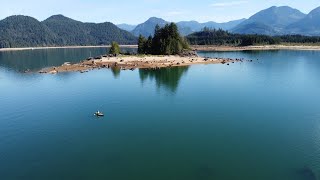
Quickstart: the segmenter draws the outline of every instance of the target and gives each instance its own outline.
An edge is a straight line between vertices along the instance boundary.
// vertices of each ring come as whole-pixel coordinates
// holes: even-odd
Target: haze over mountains
[[[320,35],[320,30],[319,32],[320,24],[320,7],[312,11],[307,15],[303,13],[296,9],[287,6],[277,7],[274,6],[259,12],[252,16],[247,20],[243,22],[234,28],[232,32],[244,34],[255,34],[278,35],[290,34],[313,35]]]
[[[225,30],[229,30],[233,28],[245,20],[246,19],[239,19],[241,20],[237,20],[224,23],[219,23],[211,21],[209,22],[204,23],[200,23],[196,21],[184,21],[178,22],[176,23],[179,29],[179,30],[182,35],[188,35],[195,32],[200,31],[205,27],[215,29],[213,28],[218,29],[220,28]],[[145,22],[138,25],[131,31],[135,36],[139,36],[140,34],[146,37],[153,35],[155,27],[157,24],[161,27],[162,27],[171,22],[169,22],[163,19],[155,17],[151,17]],[[122,27],[118,25],[118,27],[120,27],[121,28]],[[129,30],[128,28],[125,30]]]
[[[292,8],[288,6],[283,6],[279,7],[273,6],[269,8],[261,11],[260,11],[247,19],[241,19],[224,23],[217,23],[213,21],[208,22],[204,23],[200,23],[196,21],[185,21],[177,22],[179,29],[180,33],[184,35],[188,35],[195,32],[200,31],[205,27],[219,29],[228,30],[234,33],[247,34],[254,34],[277,35],[291,34],[312,35],[320,35],[320,7],[313,10],[307,15],[296,9]],[[126,28],[126,30],[131,31],[136,37],[140,34],[146,37],[153,34],[155,24],[162,26],[170,22],[164,20],[160,18],[152,17],[145,22],[138,25],[132,30],[133,25],[129,28]],[[126,27],[120,26],[121,29]]]
[[[130,32],[131,31],[135,29],[136,25],[134,25],[122,23],[123,24],[117,24],[117,25],[119,28]]]
[[[320,6],[309,13],[308,15],[296,22],[291,24],[287,27],[288,31],[292,34],[296,34],[315,35],[320,35]]]
[[[62,15],[58,15],[52,16],[41,22],[34,18],[27,16],[10,16],[0,21],[0,48],[17,47],[46,46],[62,46],[85,45],[109,45],[112,41],[116,41],[122,44],[137,44],[137,37],[141,34],[146,37],[152,35],[157,24],[163,26],[169,22],[160,18],[152,17],[145,22],[138,25],[133,25],[121,24],[117,26],[110,22],[100,23],[85,23],[71,19]],[[247,19],[241,19],[224,23],[217,23],[213,21],[202,23],[195,21],[186,21],[176,22],[181,34],[186,35],[199,31],[206,27],[227,30],[234,33],[245,34],[258,34],[273,35],[298,34],[312,36],[320,36],[320,7],[313,10],[308,14],[305,14],[296,9],[286,6],[278,7],[274,6],[257,13]]]

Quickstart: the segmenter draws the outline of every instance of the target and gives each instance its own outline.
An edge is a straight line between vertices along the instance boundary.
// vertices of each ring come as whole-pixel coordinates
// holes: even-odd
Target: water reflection
[[[120,75],[121,69],[118,67],[113,67],[112,66],[111,71],[115,79],[117,79]]]
[[[162,88],[161,87],[174,93],[175,93],[178,87],[182,76],[188,71],[189,67],[174,67],[172,68],[163,68],[155,70],[144,69],[140,69],[139,71],[140,79],[142,83],[146,81],[149,77],[150,80],[155,80],[156,84],[157,87],[160,88]]]
[[[91,56],[92,57],[105,54],[108,52],[108,48],[69,48],[65,49],[44,49],[40,50],[38,49],[34,50],[12,51],[4,52],[0,52],[0,66],[12,70],[20,72],[27,70],[36,71],[46,67],[54,66],[58,66],[62,64],[67,61],[72,63],[76,63],[87,58]],[[127,52],[134,52],[137,50],[133,48],[123,48],[122,51]]]

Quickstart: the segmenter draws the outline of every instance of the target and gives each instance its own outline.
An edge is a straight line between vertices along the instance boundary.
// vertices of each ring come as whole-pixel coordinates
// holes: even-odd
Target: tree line
[[[239,46],[262,45],[272,45],[284,43],[320,43],[320,37],[313,36],[291,35],[273,36],[253,34],[239,34],[231,33],[227,31],[220,29],[214,29],[204,28],[202,31],[191,34],[186,37],[189,43],[193,45],[224,45]]]

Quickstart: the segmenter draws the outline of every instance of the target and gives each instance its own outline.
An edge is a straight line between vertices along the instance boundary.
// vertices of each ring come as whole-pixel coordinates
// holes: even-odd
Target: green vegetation
[[[59,15],[51,17],[44,21],[40,22],[32,17],[24,16],[12,16],[0,21],[0,48],[34,47],[53,46],[63,46],[106,45],[110,44],[112,41],[116,41],[121,44],[135,44],[138,39],[130,33],[120,29],[111,23],[84,23]]]
[[[274,38],[269,36],[263,35],[249,35],[233,34],[227,31],[226,31],[219,29],[220,30],[213,29],[213,30],[206,28],[205,27],[203,31],[194,33],[188,36],[187,37],[188,41],[193,45],[223,45],[240,46],[244,46],[260,44],[278,44],[279,42]]]
[[[0,48],[24,47],[45,46],[50,46],[54,45],[56,37],[50,30],[50,29],[35,19],[30,17],[22,16],[12,16],[0,21]]]
[[[147,39],[141,35],[140,36],[138,40],[138,53],[141,54],[165,55],[175,55],[180,53],[184,50],[189,49],[189,46],[185,39],[181,36],[180,36],[177,25],[174,23],[173,23],[165,25],[162,29],[158,24],[155,28],[155,30],[154,37],[149,36],[149,38]]]
[[[313,36],[291,35],[276,36],[272,36],[253,34],[249,35],[243,34],[234,34],[220,29],[216,30],[217,29],[212,29],[204,28],[203,31],[194,33],[186,37],[190,44],[195,45],[218,45],[239,46],[262,45],[271,45],[284,43],[288,44],[289,43],[310,43],[315,44],[320,42],[320,37]]]
[[[280,42],[283,44],[289,43],[294,44],[319,44],[320,42],[320,36],[311,36],[295,35],[285,35],[281,36],[276,36],[274,37],[280,39]]]
[[[111,47],[109,51],[109,54],[118,55],[122,52],[121,51],[118,43],[116,42],[112,42]]]

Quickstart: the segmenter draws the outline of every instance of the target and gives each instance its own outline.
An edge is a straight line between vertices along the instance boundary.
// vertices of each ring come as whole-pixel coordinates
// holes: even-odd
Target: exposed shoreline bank
[[[117,68],[121,70],[149,69],[156,69],[168,67],[172,67],[187,66],[197,64],[224,64],[229,65],[230,63],[241,62],[246,61],[242,59],[216,58],[207,58],[196,56],[152,56],[144,55],[146,56],[134,55],[126,56],[111,57],[105,56],[100,59],[88,59],[76,64],[64,63],[63,65],[56,67],[52,67],[43,69],[38,73],[45,73],[54,74],[64,72],[79,72],[83,73],[93,69],[110,68]]]
[[[242,47],[234,46],[221,46],[201,45],[195,45],[191,46],[192,50],[199,51],[236,51],[257,50],[320,50],[320,46],[300,45],[274,45],[254,46],[240,46]],[[0,48],[0,52],[9,51],[16,51],[29,50],[50,49],[62,49],[83,48],[109,48],[110,46],[111,45],[107,45],[103,46],[71,46],[51,47],[36,47],[16,48]],[[138,48],[138,45],[120,45],[121,48]]]
[[[295,45],[273,45],[255,46],[243,46],[239,47],[235,46],[218,46],[200,45],[194,45],[196,46],[191,46],[193,50],[200,51],[248,51],[271,50],[314,50],[318,51],[320,50],[320,46],[313,46]]]

